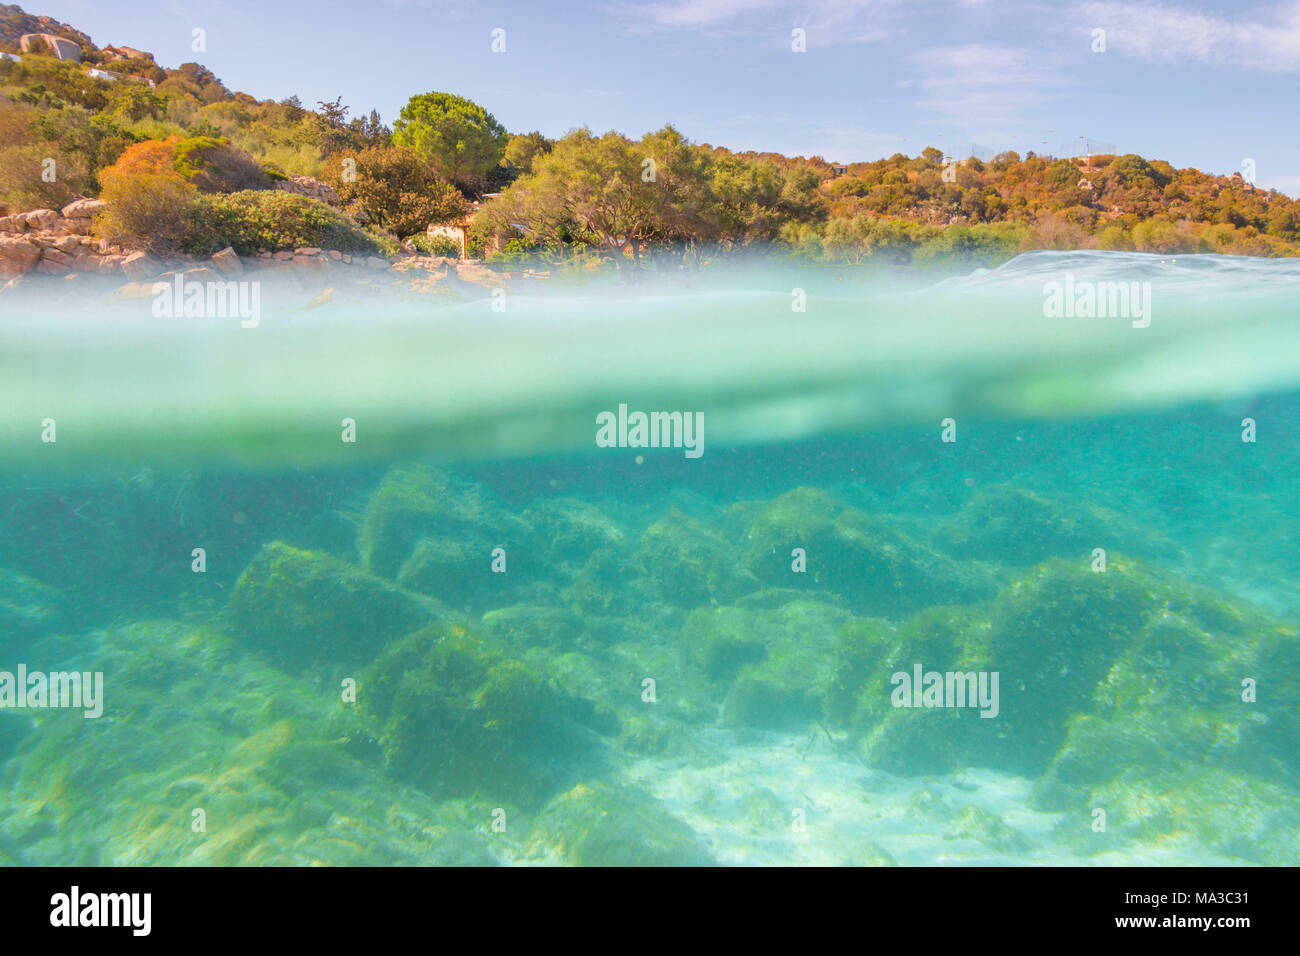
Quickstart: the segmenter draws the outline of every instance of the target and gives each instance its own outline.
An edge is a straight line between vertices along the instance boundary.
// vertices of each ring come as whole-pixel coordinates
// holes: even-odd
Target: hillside
[[[209,249],[217,239],[200,233],[213,221],[213,195],[265,190],[297,179],[308,184],[295,190],[315,199],[328,198],[381,248],[394,253],[400,240],[412,239],[428,251],[448,251],[447,241],[424,237],[430,223],[456,222],[475,209],[470,253],[556,260],[576,253],[621,264],[670,249],[706,259],[758,245],[825,262],[941,263],[952,258],[990,266],[1032,248],[1090,248],[1290,256],[1300,254],[1300,202],[1233,177],[1216,176],[1133,155],[1063,158],[1005,153],[986,163],[974,158],[953,162],[937,150],[842,166],[822,159],[738,152],[688,141],[670,125],[638,139],[577,129],[556,141],[537,133],[509,133],[481,106],[447,93],[417,94],[390,129],[375,112],[353,118],[341,99],[308,109],[292,94],[276,102],[233,91],[201,63],[161,66],[150,53],[125,46],[101,48],[74,27],[9,6],[0,7],[0,48],[12,52],[25,32],[48,32],[80,44],[82,61],[59,60],[44,49],[0,59],[0,217],[96,197],[110,201],[107,217],[130,208],[125,196],[152,199],[136,222],[100,222],[95,233],[122,246],[166,253]],[[290,239],[243,229],[249,248],[275,251]],[[429,145],[446,133],[470,148],[450,156]],[[642,178],[647,159],[663,174],[655,180]],[[257,197],[234,204],[242,210],[267,205]]]
[[[34,33],[45,33],[67,38],[81,45],[85,50],[94,49],[92,42],[88,36],[68,25],[49,17],[28,14],[16,5],[0,4],[0,51],[19,52],[19,40],[22,35]]]

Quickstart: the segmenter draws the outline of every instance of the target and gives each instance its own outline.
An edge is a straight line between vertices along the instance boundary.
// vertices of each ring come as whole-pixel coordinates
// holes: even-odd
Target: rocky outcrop
[[[78,63],[82,58],[82,49],[80,44],[69,39],[51,34],[41,33],[23,35],[20,39],[20,48],[24,53],[45,54],[52,55],[61,60],[67,60]]]
[[[287,192],[310,197],[327,203],[332,206],[337,207],[341,205],[341,201],[336,191],[328,184],[315,178],[303,176],[293,176],[275,183],[275,188]]]
[[[229,246],[206,258],[183,256],[166,262],[143,251],[130,249],[92,235],[95,217],[107,207],[102,200],[83,198],[69,203],[58,210],[42,208],[0,217],[0,292],[13,288],[27,275],[121,277],[128,281],[118,292],[122,298],[148,295],[153,278],[166,278],[179,271],[196,280],[204,279],[198,268],[226,280],[267,273],[283,273],[315,286],[326,279],[350,283],[372,291],[386,289],[401,293],[432,294],[460,300],[484,297],[510,280],[510,275],[490,270],[480,264],[441,257],[406,254],[393,258],[309,247],[241,255]],[[311,190],[314,182],[322,188],[317,197],[329,201],[333,193],[326,184],[300,176],[294,189]]]
[[[127,46],[110,46],[103,47],[103,51],[108,61],[112,61],[128,59],[133,60],[153,60],[154,58],[151,53]]]

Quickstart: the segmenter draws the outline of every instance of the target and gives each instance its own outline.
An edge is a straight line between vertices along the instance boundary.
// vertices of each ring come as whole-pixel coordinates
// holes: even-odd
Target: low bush
[[[288,250],[303,246],[373,254],[380,250],[379,244],[347,216],[316,199],[276,190],[248,190],[235,193],[200,195],[188,210],[185,251],[205,256],[228,246],[243,256],[263,250]]]
[[[189,216],[198,195],[195,188],[173,173],[138,172],[113,176],[104,185],[100,198],[109,204],[95,220],[94,231],[100,237],[130,249],[140,249],[163,256],[174,254],[182,249],[189,235]]]

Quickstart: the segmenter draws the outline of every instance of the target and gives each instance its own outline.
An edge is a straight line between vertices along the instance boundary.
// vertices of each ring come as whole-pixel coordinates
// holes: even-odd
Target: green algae
[[[391,583],[326,553],[298,550],[278,541],[264,547],[237,581],[228,610],[232,632],[289,669],[300,669],[318,663],[346,666],[365,663],[393,639],[408,633],[437,617],[441,608],[425,598],[403,591]]]
[[[561,495],[511,505],[465,476],[426,466],[398,466],[372,481],[368,498],[322,503],[309,518],[251,550],[220,614],[198,601],[194,618],[87,629],[73,593],[43,584],[30,561],[0,573],[0,622],[9,621],[8,647],[106,671],[112,720],[95,725],[71,714],[0,715],[0,760],[8,793],[0,809],[0,861],[79,863],[332,863],[706,865],[718,858],[690,808],[627,782],[644,760],[678,768],[718,759],[718,740],[783,747],[803,763],[833,757],[870,771],[912,778],[986,768],[1032,781],[1034,810],[1060,815],[1053,840],[1078,855],[1184,844],[1255,863],[1284,863],[1300,841],[1295,783],[1300,777],[1300,645],[1294,622],[1178,573],[1179,555],[1124,514],[1009,484],[979,490],[949,515],[891,513],[881,492],[801,487],[727,505],[681,490],[650,497],[633,509]],[[1002,695],[996,719],[963,707],[897,708],[891,700],[893,674],[924,670],[999,673]],[[937,839],[972,853],[1017,858],[1039,849],[993,810],[944,804],[915,808],[934,819]],[[751,838],[789,826],[789,805],[749,782],[725,800]],[[853,837],[839,856],[850,865],[891,865],[896,859],[878,840]],[[200,803],[209,816],[207,833],[192,832],[188,815]],[[1111,550],[1104,572],[1091,561],[1094,539]],[[1089,829],[1094,809],[1107,810],[1108,831]],[[492,549],[505,549],[508,572],[492,571]],[[804,549],[807,570],[792,567],[794,548]],[[1142,561],[1114,543],[1134,541]],[[511,824],[493,830],[498,809]]]

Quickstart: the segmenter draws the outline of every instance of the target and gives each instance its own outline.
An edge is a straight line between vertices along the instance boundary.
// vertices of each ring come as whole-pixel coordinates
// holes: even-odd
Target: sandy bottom
[[[987,770],[967,770],[941,777],[902,778],[870,769],[838,751],[825,735],[749,734],[743,742],[724,729],[705,732],[711,754],[682,760],[644,760],[629,767],[624,776],[658,797],[669,811],[692,827],[723,865],[967,865],[971,866],[1030,865],[1129,866],[1160,865],[1247,865],[1243,860],[1214,853],[1188,839],[1162,838],[1158,844],[1118,843],[1118,836],[1092,833],[1090,817],[1068,820],[1064,814],[1031,810],[1032,780]],[[1111,845],[1089,847],[1093,840]],[[1077,826],[1080,837],[1068,832]]]

